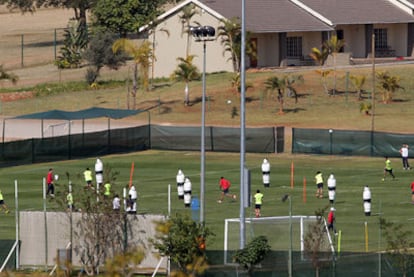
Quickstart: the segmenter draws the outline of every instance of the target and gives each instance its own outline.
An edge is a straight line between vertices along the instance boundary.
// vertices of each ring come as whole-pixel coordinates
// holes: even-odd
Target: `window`
[[[302,37],[288,37],[286,38],[287,50],[287,57],[302,57]]]
[[[386,49],[388,48],[387,35],[387,29],[383,28],[379,28],[381,29],[374,29],[375,39],[375,49]]]

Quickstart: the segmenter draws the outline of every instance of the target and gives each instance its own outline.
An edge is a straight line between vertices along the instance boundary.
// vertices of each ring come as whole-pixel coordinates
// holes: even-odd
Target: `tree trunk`
[[[137,83],[138,69],[138,65],[136,64],[134,64],[133,79],[133,88],[132,92],[133,102],[133,110],[137,109],[136,108],[136,101],[137,87]]]
[[[185,89],[185,100],[184,102],[185,106],[188,106],[190,102],[189,99],[189,87],[188,82],[186,82]]]

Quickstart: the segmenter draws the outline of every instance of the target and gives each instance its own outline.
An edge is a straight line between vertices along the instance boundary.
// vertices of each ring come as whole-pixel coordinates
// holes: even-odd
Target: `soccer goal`
[[[317,220],[317,216],[303,216],[297,215],[291,217],[292,227],[292,240],[290,238],[290,216],[265,217],[255,218],[245,218],[245,224],[246,242],[250,241],[255,237],[263,235],[267,238],[272,250],[287,251],[290,247],[290,243],[292,242],[292,250],[296,252],[299,251],[303,253],[305,249],[305,236],[309,229]],[[231,253],[239,249],[240,235],[240,218],[232,218],[230,219],[225,219],[224,234],[224,264],[232,264],[232,255],[227,253]],[[333,246],[332,239],[328,230],[326,221],[323,218],[323,227],[326,231],[326,238],[321,248],[322,251],[335,251]]]
[[[72,120],[67,122],[53,124],[49,124],[43,131],[43,137],[54,137],[68,135],[70,134],[70,129],[73,124]]]

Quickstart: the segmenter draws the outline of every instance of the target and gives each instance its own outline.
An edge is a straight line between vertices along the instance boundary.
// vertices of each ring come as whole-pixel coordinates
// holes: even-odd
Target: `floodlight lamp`
[[[203,31],[203,36],[206,37],[214,37],[215,35],[215,29],[211,26],[204,26],[202,27]]]

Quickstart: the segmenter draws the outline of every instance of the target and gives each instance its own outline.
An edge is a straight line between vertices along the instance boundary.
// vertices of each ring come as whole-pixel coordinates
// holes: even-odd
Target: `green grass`
[[[292,194],[292,207],[293,215],[314,215],[314,211],[329,204],[325,185],[325,199],[316,199],[314,195],[315,191],[314,176],[317,170],[323,171],[325,182],[332,171],[337,179],[337,200],[336,205],[337,229],[342,230],[342,251],[365,252],[364,222],[368,221],[369,251],[375,251],[379,248],[378,213],[390,221],[404,224],[406,230],[412,230],[414,226],[412,211],[410,184],[412,180],[412,171],[402,171],[401,161],[397,159],[392,160],[397,180],[381,181],[384,162],[381,158],[323,156],[313,156],[280,154],[268,156],[271,166],[271,187],[264,189],[262,183],[260,166],[263,159],[263,154],[246,154],[246,166],[251,170],[252,190],[261,189],[264,193],[264,202],[261,216],[288,216],[289,204],[281,202],[281,197],[287,193]],[[156,151],[152,150],[124,155],[102,157],[105,166],[110,166],[114,170],[119,171],[120,175],[113,187],[116,192],[121,193],[122,187],[128,183],[131,163],[135,163],[134,182],[137,186],[139,195],[138,210],[143,213],[167,214],[168,183],[172,188],[172,213],[183,213],[191,215],[191,210],[184,207],[183,202],[178,200],[176,193],[175,176],[179,167],[191,179],[193,186],[193,194],[199,195],[200,154],[196,152],[185,152]],[[18,180],[19,190],[19,205],[21,210],[42,210],[42,179],[46,174],[49,167],[53,167],[56,174],[60,175],[57,197],[62,197],[64,187],[67,183],[66,172],[70,173],[70,179],[74,183],[75,199],[77,193],[81,193],[83,184],[81,174],[85,167],[94,167],[95,159],[84,159],[71,161],[4,168],[0,170],[2,178],[1,188],[4,194],[6,202],[13,210],[10,214],[0,214],[0,239],[13,239],[15,233],[14,220],[14,180]],[[239,184],[240,155],[232,153],[206,153],[206,195],[205,219],[208,227],[216,234],[207,244],[208,250],[223,249],[224,218],[238,218],[240,209],[239,202],[225,201],[221,204],[215,203],[219,196],[218,183],[220,176],[225,176],[232,181],[231,191],[239,194]],[[365,217],[363,210],[362,193],[364,185],[369,185],[372,192],[372,217]],[[294,188],[290,189],[290,170],[293,161],[295,170]],[[246,217],[254,216],[254,211],[252,207],[245,210]],[[48,208],[52,210],[59,209],[53,201],[48,201]],[[303,197],[303,185],[306,178],[306,204]],[[282,233],[273,236],[287,237],[287,233]],[[246,232],[250,233],[254,231],[247,225]],[[293,248],[298,249],[300,243],[296,241]],[[277,246],[285,250],[286,243]],[[384,237],[380,248],[385,249]]]

